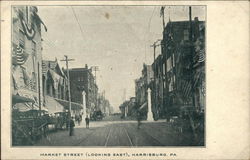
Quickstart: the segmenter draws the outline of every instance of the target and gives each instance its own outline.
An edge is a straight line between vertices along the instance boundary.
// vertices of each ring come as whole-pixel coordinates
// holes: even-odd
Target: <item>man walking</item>
[[[73,117],[71,117],[70,122],[70,136],[73,136],[74,132],[75,123],[74,122]]]
[[[89,124],[90,120],[88,116],[85,118],[86,126],[86,128],[89,128]]]
[[[141,117],[142,119],[140,111],[138,109],[137,114],[137,120],[138,124],[137,129],[140,129],[141,123]]]

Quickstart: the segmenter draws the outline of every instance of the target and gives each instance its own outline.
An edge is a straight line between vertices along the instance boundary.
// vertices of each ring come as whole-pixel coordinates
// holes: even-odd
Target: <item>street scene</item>
[[[11,90],[12,96],[11,125],[11,146],[66,146],[99,147],[188,146],[205,146],[205,122],[206,78],[205,74],[206,46],[206,6],[183,6],[178,6],[12,6],[11,71]]]

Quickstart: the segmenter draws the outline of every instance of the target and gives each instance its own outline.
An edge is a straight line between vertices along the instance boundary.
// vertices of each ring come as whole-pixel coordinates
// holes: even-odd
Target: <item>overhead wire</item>
[[[154,8],[152,12],[152,13],[149,19],[149,21],[148,21],[148,33],[150,31],[150,25],[151,25],[152,18],[155,12],[156,6]],[[147,58],[146,58],[147,53],[146,52],[147,52],[147,49],[146,48],[147,48],[147,45],[145,41],[145,58],[144,61],[146,62],[146,60]],[[144,39],[146,41],[146,33],[144,34]],[[147,34],[148,37],[148,34]],[[146,31],[145,31],[146,32]]]
[[[77,22],[80,29],[82,38],[84,39],[84,36],[83,31],[78,19],[74,9],[71,5],[71,7],[72,11],[75,18]]]

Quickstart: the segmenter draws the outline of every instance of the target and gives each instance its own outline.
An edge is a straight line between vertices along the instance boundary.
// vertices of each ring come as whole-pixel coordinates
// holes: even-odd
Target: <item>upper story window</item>
[[[182,39],[186,40],[189,40],[189,33],[187,29],[185,30],[184,31],[184,38]]]

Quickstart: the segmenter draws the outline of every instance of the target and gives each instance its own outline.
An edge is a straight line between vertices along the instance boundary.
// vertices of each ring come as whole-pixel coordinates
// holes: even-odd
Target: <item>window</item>
[[[163,75],[165,75],[165,63],[163,63]]]
[[[25,35],[20,29],[19,31],[19,45],[23,50],[25,47]]]
[[[189,40],[189,34],[188,30],[184,30],[184,38],[182,39],[186,40]]]
[[[167,60],[167,72],[171,70],[172,68],[172,61],[170,56]]]

